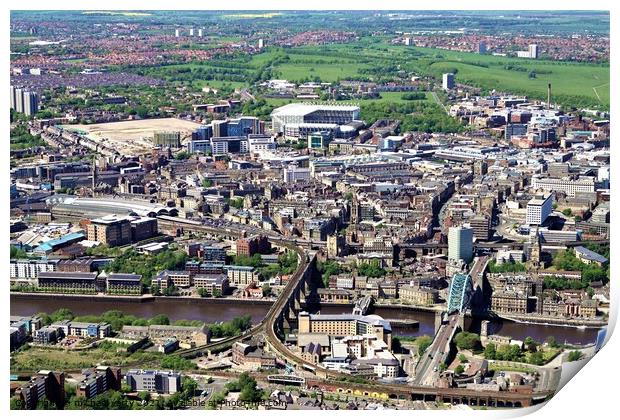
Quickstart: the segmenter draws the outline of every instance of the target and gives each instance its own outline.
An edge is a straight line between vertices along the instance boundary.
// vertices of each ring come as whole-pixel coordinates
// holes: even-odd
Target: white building
[[[290,165],[285,167],[283,173],[283,181],[286,183],[295,183],[299,181],[303,181],[311,179],[310,168],[300,168],[294,165]]]
[[[548,191],[557,191],[566,193],[569,196],[574,197],[576,192],[595,192],[595,183],[593,178],[586,177],[582,177],[578,179],[562,178],[533,178],[532,185],[533,189],[537,190],[540,189]]]
[[[454,74],[452,73],[444,73],[443,75],[443,79],[442,86],[444,90],[449,90],[454,88],[455,81],[454,80]]]
[[[519,262],[520,263],[524,261],[525,254],[523,250],[512,250],[508,248],[504,249],[497,250],[496,259],[496,263],[500,265],[502,264],[509,263]]]
[[[332,130],[340,125],[345,125],[360,118],[360,107],[353,105],[332,105],[301,103],[291,103],[275,109],[271,114],[273,131],[277,132],[293,134],[308,133],[325,130]]]
[[[273,137],[266,135],[253,135],[248,135],[249,149],[250,153],[259,153],[267,151],[276,151],[276,143]]]
[[[530,200],[527,205],[526,224],[531,225],[539,225],[543,224],[551,213],[552,209],[553,199],[551,194],[547,194],[549,195],[535,197]]]
[[[29,116],[35,115],[39,110],[39,98],[37,92],[27,92],[29,91],[23,93],[23,113]]]
[[[51,272],[56,271],[58,260],[48,260],[45,259],[41,260],[10,260],[10,278],[15,279],[36,279],[41,272]]]
[[[603,166],[598,169],[597,174],[597,181],[602,184],[603,188],[609,188],[610,174],[610,166]]]
[[[466,263],[472,262],[473,256],[473,229],[466,227],[460,226],[458,227],[450,227],[448,235],[448,259],[455,261],[463,260]]]
[[[231,153],[239,153],[241,154],[248,153],[249,149],[248,142],[247,138],[243,137],[212,137],[210,141],[211,148],[211,152],[215,155],[223,155]]]
[[[254,283],[258,284],[259,280],[259,274],[257,270],[253,267],[249,266],[225,266],[226,273],[229,281],[231,285],[240,286],[246,286]]]

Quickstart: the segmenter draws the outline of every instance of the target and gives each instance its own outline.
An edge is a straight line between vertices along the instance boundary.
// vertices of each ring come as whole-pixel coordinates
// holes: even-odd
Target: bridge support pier
[[[443,312],[439,311],[436,311],[435,313],[434,326],[434,332],[436,335],[442,324]]]
[[[295,320],[297,316],[297,315],[293,306],[292,308],[289,303],[287,310],[287,319],[290,321]],[[295,303],[294,304],[295,306]],[[290,326],[290,323],[289,324]]]

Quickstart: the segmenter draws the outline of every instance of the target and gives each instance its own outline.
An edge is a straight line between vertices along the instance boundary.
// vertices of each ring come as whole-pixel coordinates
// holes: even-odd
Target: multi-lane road
[[[458,324],[459,314],[455,313],[448,316],[447,321],[441,325],[432,343],[422,355],[416,368],[416,374],[412,383],[418,385],[433,386],[439,376],[440,370],[440,364],[445,361],[448,355],[451,341],[456,331]]]

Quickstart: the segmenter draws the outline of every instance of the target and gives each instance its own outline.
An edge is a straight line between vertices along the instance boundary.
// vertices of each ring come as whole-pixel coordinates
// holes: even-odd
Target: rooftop
[[[39,279],[44,278],[51,279],[55,278],[68,279],[86,279],[94,281],[97,276],[97,272],[59,272],[41,272],[37,275]]]
[[[600,263],[605,263],[609,260],[603,256],[582,246],[578,246],[574,248],[575,252],[582,255],[586,259]]]
[[[69,197],[55,207],[70,210],[71,209],[88,214],[133,214],[141,216],[146,216],[169,215],[175,209],[169,208],[156,203],[151,203],[145,200],[136,200],[122,199],[117,197],[113,198],[83,198]]]
[[[272,112],[272,115],[285,114],[302,116],[317,111],[348,111],[352,112],[360,110],[360,107],[355,105],[328,105],[318,104],[296,103],[292,103],[279,107]]]
[[[391,331],[391,326],[389,322],[377,315],[364,315],[342,314],[309,314],[306,312],[301,312],[300,315],[306,315],[310,316],[310,319],[314,321],[356,321],[365,323],[373,325],[381,325],[386,330]]]
[[[120,280],[127,281],[134,281],[138,282],[140,281],[142,277],[141,275],[124,273],[111,273],[107,276],[108,281]]]

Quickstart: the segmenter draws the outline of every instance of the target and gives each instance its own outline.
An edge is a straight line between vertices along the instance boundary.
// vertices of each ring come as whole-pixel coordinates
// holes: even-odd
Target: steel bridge
[[[471,277],[469,274],[461,273],[454,274],[450,283],[447,304],[447,310],[448,314],[455,312],[462,312],[469,307],[473,294],[473,282]]]
[[[343,374],[325,368],[319,365],[309,364],[285,345],[282,341],[286,328],[296,321],[297,314],[301,307],[302,296],[308,293],[316,259],[315,254],[307,252],[297,245],[296,241],[270,234],[269,238],[277,246],[284,247],[297,253],[299,263],[297,269],[274,304],[260,323],[238,336],[228,338],[217,343],[181,351],[176,354],[186,357],[194,357],[212,351],[220,351],[230,347],[235,342],[245,340],[257,334],[265,334],[267,348],[286,361],[289,366],[312,372],[317,379],[314,384],[321,386],[321,381],[332,381]],[[450,388],[440,389],[434,386],[422,385],[391,385],[369,384],[354,387],[364,388],[363,395],[378,393],[383,393],[389,398],[401,398],[416,399],[429,397],[438,401],[462,401],[469,404],[491,406],[525,406],[542,401],[549,393],[535,395],[531,393],[521,394],[506,392],[497,392]],[[472,292],[472,283],[470,275],[462,274],[454,277],[450,287],[450,307],[459,312],[448,317],[442,336],[447,335],[443,340],[436,340],[432,347],[436,345],[438,349],[448,343],[456,330],[457,319],[461,318],[460,312],[470,304]],[[161,218],[162,225],[182,231],[191,231],[231,237],[240,237],[244,233],[241,229],[209,227],[199,222],[169,217]],[[298,382],[296,375],[285,375],[276,379]],[[353,392],[350,384],[336,392]],[[307,387],[311,386],[306,378]]]

